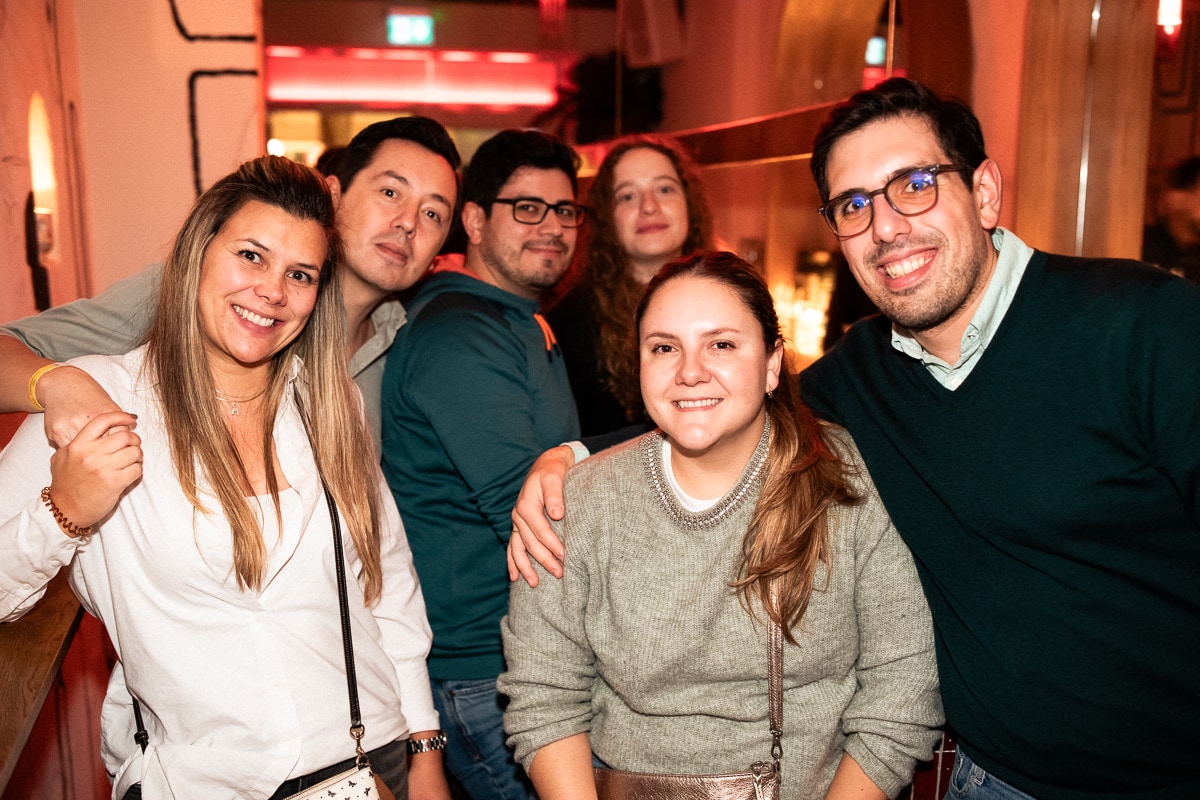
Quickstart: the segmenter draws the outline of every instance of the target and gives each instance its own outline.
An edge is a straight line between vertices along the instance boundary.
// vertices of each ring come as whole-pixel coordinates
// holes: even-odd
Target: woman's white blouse
[[[215,496],[201,491],[212,514],[197,513],[180,490],[155,395],[142,374],[143,348],[121,357],[89,356],[72,362],[89,372],[123,409],[136,413],[144,457],[144,474],[86,542],[66,537],[38,496],[50,479],[50,455],[40,414],[29,417],[0,457],[0,615],[7,621],[21,615],[39,600],[46,584],[64,565],[81,604],[103,621],[121,660],[110,681],[102,718],[103,752],[119,798],[129,784],[142,782],[145,797],[268,797],[283,781],[353,756],[330,517],[310,448],[291,390],[286,392],[274,425],[276,452],[289,488],[280,493],[282,524],[277,538],[275,509],[268,496],[262,506],[268,563],[261,591],[239,589],[232,567],[231,532]],[[407,736],[409,732],[439,728],[425,665],[432,635],[408,544],[391,493],[378,475],[385,526],[382,532],[383,595],[374,606],[365,608],[358,583],[350,582],[353,643],[367,750]],[[151,743],[144,757],[135,744],[130,691],[139,698]],[[362,564],[343,524],[348,575],[359,575]],[[301,371],[293,364],[293,383]]]

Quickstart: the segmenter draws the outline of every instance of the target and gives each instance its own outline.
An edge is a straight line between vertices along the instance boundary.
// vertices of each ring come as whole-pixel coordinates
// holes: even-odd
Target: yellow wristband
[[[63,363],[57,362],[45,365],[35,371],[31,376],[28,383],[28,394],[32,405],[38,411],[45,411],[44,407],[38,400],[36,394],[36,388],[39,381],[46,373],[58,367],[65,366]]]

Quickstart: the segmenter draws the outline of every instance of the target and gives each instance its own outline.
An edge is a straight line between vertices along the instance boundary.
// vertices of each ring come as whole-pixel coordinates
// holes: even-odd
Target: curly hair
[[[598,355],[601,384],[615,396],[624,408],[628,422],[644,419],[644,409],[639,388],[634,324],[634,314],[645,287],[630,274],[629,259],[619,242],[614,219],[614,184],[616,167],[624,155],[635,149],[651,149],[664,155],[672,164],[683,187],[688,217],[688,230],[682,249],[683,254],[712,248],[712,217],[701,181],[698,166],[677,141],[660,135],[638,134],[621,138],[605,157],[589,190],[589,222],[587,240],[580,249],[584,252],[584,283],[598,326]]]

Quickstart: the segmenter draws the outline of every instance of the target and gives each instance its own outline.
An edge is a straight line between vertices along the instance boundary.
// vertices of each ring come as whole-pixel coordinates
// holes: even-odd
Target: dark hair
[[[782,360],[777,389],[765,401],[772,428],[765,481],[743,541],[743,558],[734,586],[747,609],[755,599],[783,629],[788,640],[795,643],[793,629],[803,617],[816,582],[817,567],[823,562],[829,567],[831,555],[828,531],[828,511],[834,504],[854,501],[857,496],[848,483],[845,467],[828,440],[828,431],[801,401],[795,372],[785,351]],[[634,317],[639,328],[651,299],[665,285],[680,277],[709,279],[733,291],[760,324],[767,354],[784,345],[781,329],[770,291],[758,269],[729,252],[703,252],[669,262],[651,279]]]
[[[975,169],[987,158],[980,122],[967,104],[955,98],[941,98],[924,85],[910,79],[893,77],[868,90],[860,91],[835,107],[817,133],[813,147],[811,169],[823,202],[829,199],[827,169],[830,152],[839,139],[873,122],[904,116],[919,117],[927,121],[934,133],[942,150],[953,163]],[[972,173],[965,172],[960,175],[970,189],[973,179]]]
[[[457,171],[461,164],[461,158],[453,141],[444,127],[433,119],[420,116],[407,116],[373,123],[357,133],[346,147],[336,165],[336,174],[343,193],[347,191],[357,174],[370,163],[382,142],[394,139],[409,141],[423,147],[447,161],[453,171]]]
[[[1182,161],[1175,165],[1168,174],[1167,183],[1168,188],[1176,190],[1189,190],[1197,186],[1200,181],[1200,156],[1193,156]]]
[[[562,171],[570,180],[573,194],[578,190],[576,173],[579,165],[579,157],[570,147],[558,139],[540,131],[509,129],[498,133],[480,145],[464,172],[462,195],[462,203],[471,202],[484,208],[490,217],[491,208],[501,189],[518,169],[528,167],[537,169]]]
[[[616,167],[624,156],[632,150],[648,149],[658,152],[670,161],[682,185],[688,216],[688,231],[682,247],[683,255],[712,247],[713,228],[712,217],[696,163],[676,140],[661,135],[637,134],[619,139],[603,160],[589,189],[589,213],[586,240],[579,249],[584,255],[584,279],[598,326],[599,382],[620,401],[629,422],[639,421],[644,413],[637,378],[637,349],[631,337],[635,310],[644,288],[629,272],[629,260],[618,238],[614,218],[614,184]]]
[[[313,166],[315,170],[325,176],[336,175],[338,165],[346,151],[346,146],[333,146],[325,149],[317,159]]]

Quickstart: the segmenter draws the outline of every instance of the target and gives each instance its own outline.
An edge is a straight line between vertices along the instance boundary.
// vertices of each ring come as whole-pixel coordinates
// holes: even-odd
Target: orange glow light
[[[1157,16],[1157,23],[1168,37],[1174,35],[1182,23],[1182,0],[1159,0]]]

